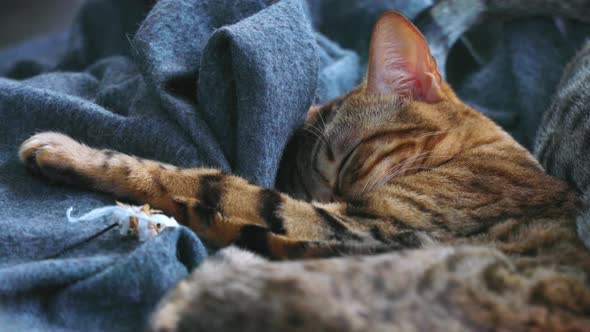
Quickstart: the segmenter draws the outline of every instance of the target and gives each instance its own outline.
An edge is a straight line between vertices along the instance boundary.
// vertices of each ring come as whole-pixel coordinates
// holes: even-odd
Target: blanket
[[[108,219],[95,223],[67,223],[64,212],[71,206],[79,213],[114,202],[111,197],[69,187],[52,185],[27,174],[17,158],[18,144],[36,132],[51,130],[66,133],[87,144],[189,167],[214,167],[233,172],[264,187],[272,187],[282,152],[291,134],[303,121],[308,107],[339,95],[363,80],[370,31],[378,16],[387,9],[398,9],[412,19],[420,16],[437,1],[365,0],[161,0],[152,5],[150,1],[88,0],[70,30],[51,34],[0,52],[0,282],[0,320],[4,329],[35,331],[135,331],[142,328],[149,313],[163,294],[204,260],[208,252],[194,233],[183,227],[166,230],[153,240],[141,243],[112,231],[93,237],[111,223]],[[471,29],[453,43],[443,72],[464,99],[493,118],[529,147],[540,119],[565,64],[579,46],[588,27],[575,22],[536,18],[508,22],[500,21]]]

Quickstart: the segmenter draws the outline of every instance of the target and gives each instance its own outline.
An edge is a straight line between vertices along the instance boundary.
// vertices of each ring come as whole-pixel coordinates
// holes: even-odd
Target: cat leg
[[[95,149],[80,143],[63,134],[49,132],[34,135],[22,144],[19,153],[19,157],[29,171],[52,182],[68,184],[112,194],[118,198],[137,203],[147,203],[172,215],[183,221],[183,212],[175,197],[199,197],[202,204],[215,208],[222,196],[233,194],[227,189],[222,194],[219,180],[224,176],[222,172],[214,169],[197,168],[185,169],[168,164],[143,159],[110,150]],[[242,217],[250,219],[257,214],[256,206],[241,208]],[[256,191],[241,191],[240,196],[246,202],[256,197]]]
[[[253,223],[239,217],[225,216],[218,210],[213,217],[205,217],[202,213],[203,208],[195,198],[175,197],[176,201],[184,212],[183,220],[188,220],[188,227],[192,229],[210,244],[221,247],[233,244],[272,259],[321,258],[348,255],[362,255],[373,254],[406,248],[403,243],[396,241],[390,241],[386,243],[380,243],[367,237],[365,241],[349,239],[345,240],[336,238],[328,239],[325,234],[318,234],[317,239],[311,238],[304,238],[298,233],[288,231],[288,227],[282,235],[272,231],[268,225],[264,226]],[[294,223],[302,219],[293,219]],[[321,221],[316,223],[321,226]],[[304,224],[298,227],[306,227]]]
[[[348,207],[346,203],[323,204],[300,201],[281,193],[254,185],[239,177],[213,169],[198,168],[192,169],[181,169],[174,166],[131,156],[109,150],[98,150],[79,143],[67,136],[56,133],[42,133],[32,137],[21,145],[20,157],[30,171],[52,181],[76,185],[112,194],[120,198],[127,198],[139,203],[147,203],[172,215],[180,222],[192,229],[208,243],[220,247],[235,243],[243,247],[273,258],[317,257],[330,256],[346,253],[363,253],[383,251],[384,243],[368,230],[370,226],[346,215]],[[397,245],[387,243],[388,248]]]

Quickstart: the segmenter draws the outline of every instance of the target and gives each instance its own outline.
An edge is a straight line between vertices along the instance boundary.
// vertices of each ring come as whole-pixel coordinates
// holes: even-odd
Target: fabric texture
[[[436,1],[302,0],[160,0],[151,8],[143,1],[93,0],[86,3],[71,29],[0,51],[0,281],[0,321],[7,330],[48,331],[135,331],[142,328],[148,315],[162,295],[208,255],[195,233],[183,227],[167,230],[153,240],[142,243],[122,236],[114,230],[85,242],[112,223],[108,220],[92,224],[67,222],[65,212],[70,207],[82,212],[113,203],[112,197],[69,187],[52,185],[27,174],[17,158],[17,147],[33,133],[50,130],[63,132],[87,144],[184,166],[209,166],[236,173],[259,185],[272,188],[283,148],[312,103],[321,103],[357,85],[363,79],[370,32],[376,19],[386,9],[398,9],[411,18],[416,18]],[[495,21],[492,29],[474,28],[450,50],[445,73],[462,97],[494,118],[525,144],[532,138],[564,65],[574,53],[589,28],[568,20],[557,26],[552,19],[534,19],[509,22]],[[64,252],[66,248],[77,243],[82,245]]]
[[[293,130],[303,121],[306,110],[314,100],[323,101],[353,87],[360,79],[357,54],[342,49],[313,30],[307,4],[297,0],[288,0],[269,5],[272,1],[250,0],[231,1],[161,0],[150,10],[140,1],[112,1],[89,1],[70,31],[35,40],[0,53],[0,149],[0,273],[0,320],[8,330],[47,331],[57,330],[136,331],[142,328],[148,315],[162,295],[203,260],[207,252],[195,234],[186,228],[168,229],[153,240],[142,243],[112,230],[86,243],[87,239],[111,224],[111,220],[94,223],[68,223],[65,212],[70,206],[81,212],[113,203],[112,197],[68,187],[51,185],[26,173],[17,158],[17,148],[22,141],[36,132],[51,130],[63,132],[93,146],[108,148],[181,166],[206,166],[231,171],[265,187],[272,187],[282,151]],[[83,244],[65,252],[61,251],[77,243]]]

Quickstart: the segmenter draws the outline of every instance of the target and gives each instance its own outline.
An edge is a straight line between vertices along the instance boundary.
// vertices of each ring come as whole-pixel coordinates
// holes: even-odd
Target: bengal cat
[[[426,249],[351,260],[333,260],[315,265],[278,264],[240,270],[239,266],[208,277],[197,271],[204,285],[215,285],[214,277],[236,282],[237,288],[225,287],[224,299],[244,300],[244,305],[235,305],[219,318],[202,318],[200,324],[231,323],[228,317],[244,317],[247,309],[260,315],[259,320],[248,323],[253,332],[260,321],[284,330],[304,330],[306,322],[274,319],[264,316],[282,304],[298,309],[288,296],[302,297],[314,285],[287,277],[296,271],[321,278],[331,265],[333,277],[395,269],[403,280],[375,280],[371,287],[409,289],[415,302],[400,302],[399,312],[409,314],[394,322],[402,332],[406,322],[416,330],[432,329],[434,319],[409,315],[415,310],[441,309],[432,315],[455,314],[457,327],[470,327],[542,330],[549,328],[579,330],[590,326],[590,292],[586,273],[590,267],[590,255],[576,235],[575,217],[577,200],[574,192],[563,181],[547,175],[531,154],[485,116],[463,103],[441,77],[423,35],[406,19],[396,12],[388,12],[378,20],[372,35],[366,81],[356,89],[320,107],[310,109],[306,123],[290,143],[281,166],[276,191],[257,186],[237,176],[210,169],[184,169],[107,150],[93,149],[59,133],[40,133],[22,144],[19,156],[31,172],[57,182],[79,185],[149,204],[168,213],[195,232],[211,246],[222,247],[234,244],[275,260],[373,253],[412,248]],[[345,324],[333,330],[389,330],[393,325],[377,326],[376,311],[367,313],[356,323],[343,323],[339,316],[318,323]],[[260,290],[242,298],[236,273],[261,277],[247,287]],[[207,303],[196,296],[186,300],[199,308],[189,318],[205,317]],[[297,310],[309,312],[329,305],[318,297]],[[277,296],[275,304],[260,303],[260,296],[274,286]],[[284,273],[286,282],[270,281],[263,271]],[[347,293],[342,298],[366,304],[366,295]],[[195,287],[202,297],[212,300],[215,290]],[[389,306],[378,314],[394,314],[396,306]],[[234,329],[244,331],[243,319]],[[182,298],[182,286],[174,293]],[[486,310],[465,309],[477,305]],[[313,317],[325,319],[319,311]],[[331,303],[336,309],[343,303]],[[494,296],[483,297],[485,291]]]

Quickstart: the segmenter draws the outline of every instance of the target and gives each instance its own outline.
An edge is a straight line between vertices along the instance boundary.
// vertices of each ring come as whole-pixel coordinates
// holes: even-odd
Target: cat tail
[[[507,19],[519,17],[544,16],[549,17],[562,17],[590,23],[590,0],[533,0],[529,1],[519,0],[441,0],[429,9],[418,16],[415,22],[426,38],[429,44],[431,52],[444,76],[447,59],[450,49],[455,43],[463,38],[464,34],[474,26],[489,17],[497,17],[503,19]],[[469,46],[467,39],[462,41]]]

